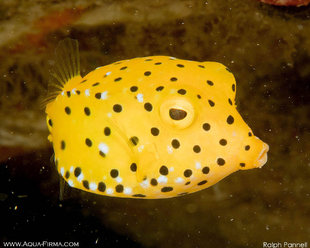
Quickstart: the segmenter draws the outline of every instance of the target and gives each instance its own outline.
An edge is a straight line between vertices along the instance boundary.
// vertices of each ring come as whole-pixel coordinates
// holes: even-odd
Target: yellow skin
[[[211,186],[223,178],[240,169],[249,169],[263,166],[267,159],[268,145],[256,138],[238,113],[234,104],[236,86],[233,74],[222,64],[213,62],[198,62],[175,59],[165,56],[153,56],[122,61],[98,68],[82,78],[77,74],[63,86],[63,92],[58,95],[55,100],[47,104],[46,110],[48,127],[50,132],[49,140],[53,143],[57,168],[70,186],[94,193],[109,196],[150,199],[167,198],[195,192]]]

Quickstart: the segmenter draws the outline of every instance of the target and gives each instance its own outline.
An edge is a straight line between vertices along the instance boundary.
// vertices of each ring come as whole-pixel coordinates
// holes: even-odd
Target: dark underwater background
[[[168,1],[118,0],[112,1],[84,0],[50,1],[44,0],[24,1],[0,1],[0,221],[0,248],[7,241],[78,241],[81,247],[177,247],[181,248],[202,247],[263,247],[263,242],[306,242],[310,243],[310,7],[278,7],[267,5],[255,0],[174,0]],[[97,67],[119,60],[151,55],[168,55],[183,59],[203,61],[218,61],[230,68],[237,80],[237,100],[238,110],[256,135],[269,144],[268,162],[263,168],[238,172],[229,176],[211,188],[184,197],[161,200],[122,199],[105,197],[83,192],[65,185],[61,199],[60,178],[50,160],[53,152],[47,138],[44,109],[40,108],[40,102],[45,96],[55,49],[59,41],[66,37],[77,39],[80,45],[81,68],[84,75]]]

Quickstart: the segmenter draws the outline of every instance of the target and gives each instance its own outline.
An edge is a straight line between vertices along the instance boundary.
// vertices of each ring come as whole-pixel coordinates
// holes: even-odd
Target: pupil
[[[187,112],[183,110],[179,109],[175,109],[173,108],[169,110],[169,113],[170,117],[174,120],[180,120],[184,119],[187,115]]]

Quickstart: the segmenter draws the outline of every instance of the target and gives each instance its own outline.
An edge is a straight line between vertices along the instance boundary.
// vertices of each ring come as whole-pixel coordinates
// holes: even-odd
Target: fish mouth
[[[263,147],[256,161],[257,161],[256,163],[256,167],[261,168],[267,161],[267,154],[269,150],[269,146],[265,143],[263,143]]]

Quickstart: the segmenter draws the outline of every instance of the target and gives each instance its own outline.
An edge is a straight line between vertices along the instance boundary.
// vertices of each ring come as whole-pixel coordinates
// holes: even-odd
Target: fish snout
[[[268,144],[264,143],[263,144],[262,148],[255,162],[254,166],[260,168],[267,162],[267,154],[269,150],[269,148]]]

